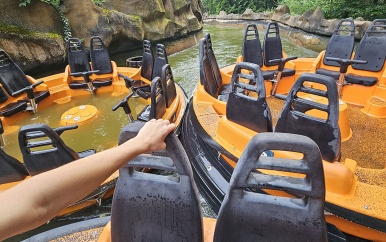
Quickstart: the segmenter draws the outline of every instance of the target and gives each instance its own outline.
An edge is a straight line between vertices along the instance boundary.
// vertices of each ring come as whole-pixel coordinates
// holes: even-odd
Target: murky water
[[[237,27],[234,26],[230,27],[226,26],[204,25],[204,33],[210,33],[211,35],[213,47],[219,67],[224,67],[235,63],[238,56],[241,55],[242,43],[244,32],[244,25]],[[175,80],[177,82],[181,85],[189,97],[192,93],[197,83],[199,75],[199,65],[198,58],[199,48],[198,44],[186,50],[167,56],[172,69]],[[309,57],[316,57],[318,52],[302,47],[289,40],[283,33],[281,36],[283,47],[283,51],[285,51],[288,56]],[[115,61],[119,64],[123,65],[126,58],[138,55],[138,52],[126,55],[119,55],[115,56]],[[259,35],[262,44],[263,42],[264,32],[260,30]]]
[[[219,66],[222,67],[235,63],[236,59],[241,53],[241,49],[244,30],[244,26],[234,27],[229,27],[209,25],[204,25],[204,33],[210,32],[212,39],[213,47]],[[186,50],[168,56],[171,67],[174,75],[175,81],[179,83],[190,97],[197,83],[199,76],[198,49],[198,44]],[[90,217],[103,216],[109,214],[111,203],[111,199],[99,206],[95,206],[87,209],[81,213],[78,213],[57,219],[39,229],[21,236],[16,237],[8,241],[19,241],[32,235],[56,226],[60,226],[67,223],[84,220]],[[283,34],[281,36],[284,50],[288,56],[311,57],[316,57],[319,53],[299,46],[291,41]],[[130,53],[123,53],[116,56],[112,56],[112,59],[117,62],[118,66],[124,66],[126,58],[141,55],[141,51],[137,51]],[[110,124],[110,119],[120,119],[125,120],[123,112],[114,112],[116,114],[106,115],[104,123]],[[97,144],[89,146],[84,149],[93,148],[100,150],[113,146],[118,141],[115,139],[102,147]],[[215,217],[214,212],[208,207],[202,198],[203,212],[205,216]],[[118,138],[118,133],[123,124],[119,124],[112,128],[111,132],[115,132]],[[108,107],[112,107],[120,98],[112,100]],[[68,139],[74,131],[67,131],[69,135],[62,137]],[[260,38],[262,42],[264,32],[260,30]],[[93,132],[98,132],[99,127],[91,127],[96,130]],[[62,110],[55,110],[55,112],[61,113]],[[79,135],[75,136],[78,140]],[[67,110],[63,108],[63,111]]]

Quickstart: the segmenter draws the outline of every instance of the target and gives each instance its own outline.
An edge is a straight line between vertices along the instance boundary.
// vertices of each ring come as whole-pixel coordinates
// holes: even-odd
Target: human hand
[[[153,119],[147,122],[146,122],[144,126],[140,130],[135,138],[139,142],[140,142],[144,149],[144,152],[150,152],[164,149],[166,148],[166,144],[164,141],[167,135],[175,129],[175,124],[171,123],[167,120],[160,119],[156,120],[157,119]]]

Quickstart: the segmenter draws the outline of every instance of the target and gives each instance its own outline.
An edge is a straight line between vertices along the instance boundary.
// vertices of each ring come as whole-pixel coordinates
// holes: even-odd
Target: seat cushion
[[[95,87],[97,87],[110,86],[112,84],[112,80],[94,80],[96,81],[92,81],[92,85]]]
[[[0,116],[9,117],[17,113],[26,109],[27,107],[27,103],[21,101],[19,102],[10,103],[0,109]]]
[[[364,86],[372,86],[376,84],[378,80],[378,78],[374,77],[369,77],[361,76],[353,74],[346,74],[345,76],[345,80],[347,83],[363,85]]]
[[[83,82],[79,82],[73,81],[75,82],[71,82],[69,85],[70,88],[73,89],[84,89],[88,88],[88,87],[87,83]]]
[[[263,76],[264,80],[272,80],[274,77],[275,72],[273,71],[261,71]]]
[[[141,121],[146,122],[149,120],[151,105],[148,105],[138,114],[137,119],[137,120]]]
[[[336,80],[340,79],[339,78],[340,72],[336,71],[329,70],[322,68],[320,68],[316,70],[316,73],[319,74],[331,77],[335,79]]]
[[[286,77],[295,75],[295,70],[293,69],[288,68],[284,68],[283,72],[282,73],[282,77]]]

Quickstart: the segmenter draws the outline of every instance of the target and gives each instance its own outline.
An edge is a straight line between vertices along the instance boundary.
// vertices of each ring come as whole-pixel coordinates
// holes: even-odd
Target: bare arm
[[[137,136],[121,145],[75,161],[55,169],[43,173],[26,180],[0,194],[0,241],[9,237],[34,228],[48,221],[58,214],[61,210],[84,197],[90,193],[114,172],[133,158],[142,153],[157,150],[164,149],[166,145],[164,141],[165,137],[175,128],[175,125],[163,120],[151,120],[145,124]]]

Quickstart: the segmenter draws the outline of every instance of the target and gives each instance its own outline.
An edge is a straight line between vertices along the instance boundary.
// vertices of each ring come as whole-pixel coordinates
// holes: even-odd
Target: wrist
[[[149,143],[145,142],[144,141],[140,139],[136,136],[128,141],[129,145],[136,155],[139,155],[146,152],[150,151],[151,147]]]

